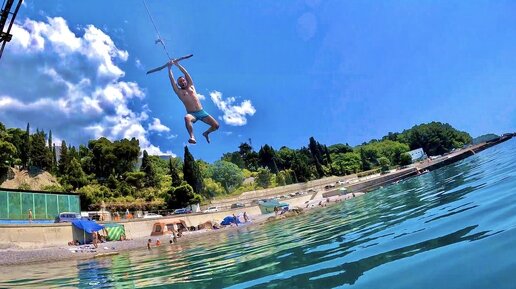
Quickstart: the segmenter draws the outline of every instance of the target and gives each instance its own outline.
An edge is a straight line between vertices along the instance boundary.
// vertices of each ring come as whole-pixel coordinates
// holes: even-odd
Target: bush
[[[390,162],[388,158],[386,157],[380,157],[378,160],[380,167],[381,172],[384,173],[388,172],[389,170]]]
[[[411,164],[412,163],[412,159],[409,153],[404,153],[400,155],[400,165],[402,166],[406,166]]]

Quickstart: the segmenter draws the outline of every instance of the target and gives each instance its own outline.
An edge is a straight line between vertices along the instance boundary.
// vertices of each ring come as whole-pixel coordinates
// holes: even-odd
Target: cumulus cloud
[[[197,93],[197,97],[201,100],[205,100],[206,98],[204,95]]]
[[[143,70],[143,66],[140,60],[138,58],[135,60],[135,64],[136,68],[141,69],[139,70]]]
[[[224,114],[222,118],[226,124],[234,126],[242,126],[247,123],[247,119],[246,115],[251,116],[255,114],[256,110],[253,106],[250,100],[245,100],[240,103],[240,105],[235,105],[234,102],[236,101],[235,97],[230,97],[224,100],[221,92],[217,91],[210,92],[210,96],[215,105],[221,110]]]
[[[83,35],[77,35],[71,31],[65,19],[58,17],[40,21],[27,19],[23,22],[15,24],[12,29],[13,39],[6,48],[2,65],[8,68],[0,70],[0,114],[3,122],[10,126],[24,127],[27,122],[31,122],[31,127],[38,127],[42,129],[52,129],[56,137],[75,144],[86,143],[89,139],[104,136],[113,140],[133,137],[139,140],[141,148],[152,154],[173,154],[169,152],[162,152],[159,147],[152,144],[148,137],[148,131],[170,131],[156,118],[152,118],[152,123],[148,124],[150,112],[143,101],[146,95],[136,82],[122,80],[125,73],[117,64],[128,61],[129,52],[117,48],[111,37],[93,25],[88,25],[80,31]]]
[[[161,123],[160,119],[156,118],[153,118],[153,121],[150,125],[149,123],[148,129],[152,131],[161,132],[169,132],[170,130],[171,129]]]

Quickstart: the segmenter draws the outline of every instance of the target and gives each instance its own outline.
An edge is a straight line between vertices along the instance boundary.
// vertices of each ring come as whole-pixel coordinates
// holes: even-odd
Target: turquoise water
[[[459,162],[418,177],[414,177],[331,207],[279,222],[212,235],[205,238],[149,251],[145,249],[107,258],[84,261],[59,262],[48,264],[0,268],[0,287],[27,287],[137,288],[384,288],[516,288],[516,140],[510,140]]]

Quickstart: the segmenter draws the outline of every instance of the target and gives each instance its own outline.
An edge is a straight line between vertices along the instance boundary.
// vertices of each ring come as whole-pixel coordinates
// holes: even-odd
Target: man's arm
[[[176,83],[172,70],[172,62],[169,62],[168,65],[168,73],[170,81],[171,84],[175,93],[179,95],[179,89]]]
[[[175,63],[176,65],[185,76],[185,78],[187,81],[189,86],[193,86],[193,81],[191,77],[184,67],[182,66],[177,62]]]

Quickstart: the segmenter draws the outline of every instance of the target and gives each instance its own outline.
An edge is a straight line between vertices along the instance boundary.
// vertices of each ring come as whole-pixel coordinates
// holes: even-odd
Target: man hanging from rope
[[[209,134],[219,128],[218,122],[204,110],[196,93],[192,79],[187,71],[175,60],[171,60],[168,64],[169,77],[173,89],[186,108],[187,113],[185,116],[185,125],[190,137],[188,142],[192,144],[196,143],[193,131],[193,125],[198,119],[211,126],[203,134],[209,144],[210,142]],[[172,65],[176,65],[184,75],[179,77],[176,83],[172,70]]]

